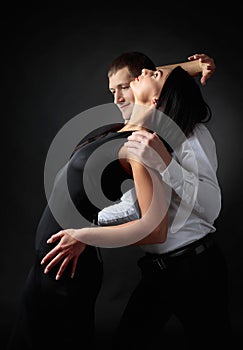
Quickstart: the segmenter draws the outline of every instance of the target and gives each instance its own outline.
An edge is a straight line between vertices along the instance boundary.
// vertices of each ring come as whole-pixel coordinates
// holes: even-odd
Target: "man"
[[[225,261],[212,236],[215,231],[214,222],[220,213],[221,205],[221,193],[216,175],[217,163],[215,144],[209,132],[205,130],[195,130],[195,134],[188,138],[171,155],[157,135],[144,130],[135,132],[129,137],[126,146],[147,165],[157,170],[161,175],[162,181],[170,187],[172,192],[169,210],[170,223],[166,243],[141,246],[146,255],[137,261],[142,273],[141,279],[132,294],[122,316],[114,342],[114,350],[125,349],[150,349],[163,347],[163,341],[162,330],[173,313],[180,321],[186,334],[185,345],[186,349],[214,349],[220,345],[230,345],[230,338],[231,334],[228,310],[227,279],[227,273]],[[109,71],[109,87],[114,96],[114,101],[120,109],[126,122],[129,122],[129,116],[132,109],[133,97],[129,88],[129,84],[132,78],[127,66],[122,67],[120,63],[125,60],[122,56],[114,60]],[[119,223],[128,220],[136,219],[139,213],[133,204],[136,198],[134,192],[131,190],[122,197],[121,202],[102,210],[99,214],[99,224],[104,225],[111,225],[115,221]],[[206,64],[206,69],[201,82],[205,84],[205,77],[209,77],[215,69],[214,65],[208,63],[209,57],[202,55],[194,55],[189,58],[199,59],[202,64]],[[198,165],[196,169],[190,158],[192,153]]]
[[[151,61],[149,57],[139,52],[126,52],[113,60],[108,70],[109,88],[114,98],[114,102],[120,110],[125,123],[129,121],[134,104],[134,97],[131,89],[130,88],[130,83],[134,78],[140,74],[142,67],[145,68],[154,70],[156,69],[155,64]],[[216,67],[213,59],[204,54],[195,54],[188,57],[189,62],[185,62],[164,66],[162,67],[172,69],[179,65],[184,69],[192,76],[201,76],[200,80],[202,85],[205,86],[207,80],[211,77],[214,72]],[[124,213],[122,211],[123,204],[126,212],[127,219],[132,220],[138,214],[134,214],[134,206],[129,206],[128,204],[130,195],[133,203],[134,203],[134,191],[132,190],[129,192],[124,194],[120,203],[119,207],[117,206],[110,207],[101,211],[99,215],[100,223],[108,225],[108,224],[113,222],[114,215],[118,219],[123,220]]]

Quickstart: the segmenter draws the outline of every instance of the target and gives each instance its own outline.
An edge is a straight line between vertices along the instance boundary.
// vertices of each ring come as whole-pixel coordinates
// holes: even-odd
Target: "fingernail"
[[[60,276],[58,274],[55,279],[58,280],[60,279]]]
[[[44,271],[45,275],[48,271],[48,270],[47,267]]]

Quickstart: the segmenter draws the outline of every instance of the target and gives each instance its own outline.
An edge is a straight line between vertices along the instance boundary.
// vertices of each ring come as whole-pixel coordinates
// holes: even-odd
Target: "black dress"
[[[63,229],[63,227],[54,216],[49,205],[47,205],[38,225],[36,235],[36,249],[35,260],[27,278],[21,302],[17,320],[9,346],[9,350],[23,349],[27,350],[52,349],[71,349],[77,346],[81,349],[92,349],[94,338],[94,326],[95,304],[102,282],[102,262],[95,247],[87,246],[79,258],[74,278],[70,279],[70,269],[66,270],[60,280],[56,281],[55,277],[59,266],[54,267],[47,275],[43,273],[44,267],[40,265],[41,258],[55,246],[46,243],[47,239],[53,234]],[[81,217],[90,224],[102,207],[108,205],[110,201],[115,201],[121,197],[121,183],[126,179],[131,178],[121,166],[117,158],[118,150],[132,132],[120,132],[113,131],[94,137],[90,140],[79,145],[73,153],[67,165],[66,177],[70,196]],[[60,203],[60,212],[66,215],[66,219],[70,226],[65,228],[73,228],[69,211],[69,205],[63,190],[63,174],[62,169],[57,175],[50,201],[56,201]],[[96,198],[92,197],[96,193]]]

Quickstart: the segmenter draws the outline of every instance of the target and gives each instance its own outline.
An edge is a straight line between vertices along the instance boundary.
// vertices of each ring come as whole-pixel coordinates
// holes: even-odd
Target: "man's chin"
[[[127,113],[122,113],[122,117],[124,121],[124,123],[126,123],[130,120],[131,114],[132,113],[129,113],[125,114]]]
[[[124,119],[124,123],[126,123],[130,120],[131,114],[133,109],[131,108],[129,108],[130,106],[129,107],[125,108],[122,110],[121,110],[123,121]]]

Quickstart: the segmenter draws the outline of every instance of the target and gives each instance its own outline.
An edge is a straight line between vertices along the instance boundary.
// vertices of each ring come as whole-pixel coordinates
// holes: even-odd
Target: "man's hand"
[[[144,130],[140,130],[132,133],[127,139],[128,140],[124,145],[128,148],[130,152],[137,156],[139,160],[143,162],[146,165],[162,173],[169,164],[172,158],[170,154],[167,150],[164,144],[160,139],[156,133],[151,133]]]
[[[201,81],[200,79],[202,85],[206,85],[206,81],[211,77],[214,72],[216,68],[215,62],[214,62],[213,58],[210,57],[204,54],[195,54],[193,55],[188,57],[188,60],[192,61],[193,60],[199,60],[199,63],[202,69],[202,74]]]
[[[51,236],[47,241],[47,243],[53,243],[58,240],[61,240],[57,244],[49,253],[45,255],[41,262],[41,265],[48,263],[43,273],[48,273],[56,264],[62,261],[61,265],[58,271],[56,276],[56,280],[60,279],[64,271],[70,262],[72,266],[71,271],[71,278],[73,278],[75,273],[76,268],[79,256],[84,250],[87,245],[72,237],[75,230],[73,229],[66,229],[68,230],[63,230]]]

